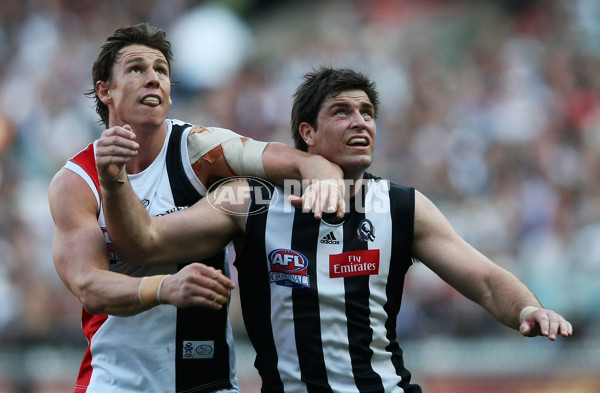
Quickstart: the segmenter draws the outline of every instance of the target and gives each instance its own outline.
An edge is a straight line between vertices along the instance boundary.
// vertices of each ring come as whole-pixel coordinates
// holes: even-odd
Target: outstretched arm
[[[525,336],[543,335],[554,341],[558,333],[564,337],[572,335],[572,325],[557,313],[551,310],[544,309],[540,302],[527,286],[511,273],[495,264],[467,243],[457,234],[443,215],[432,202],[420,193],[415,191],[415,218],[413,250],[414,255],[443,279],[465,296],[481,305],[499,321],[507,326],[519,330]]]
[[[253,176],[266,179],[285,188],[288,181],[305,182],[307,186],[302,196],[293,198],[291,203],[308,211],[312,211],[316,218],[321,218],[323,212],[336,212],[343,217],[345,205],[343,194],[343,187],[338,187],[334,184],[341,184],[343,173],[339,166],[320,156],[310,154],[280,143],[265,143],[246,138],[225,129],[196,126],[190,131],[188,138],[188,153],[192,167],[202,183],[208,186],[221,179],[233,176]]]
[[[342,183],[343,179],[343,173],[340,167],[321,156],[307,153],[280,143],[269,143],[263,154],[263,162],[268,179],[285,187],[285,181],[291,179],[299,181],[303,180],[309,184],[300,198],[291,196],[290,201],[295,207],[300,207],[305,211],[312,211],[319,220],[324,212],[331,213],[337,212],[338,217],[343,218],[345,206]]]

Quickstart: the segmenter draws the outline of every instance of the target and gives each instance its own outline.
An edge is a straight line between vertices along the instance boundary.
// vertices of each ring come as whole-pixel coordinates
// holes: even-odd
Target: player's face
[[[171,104],[170,94],[171,86],[168,64],[165,57],[159,50],[141,45],[131,45],[123,48],[117,61],[114,65],[108,91],[109,95],[109,109],[111,125],[131,124],[134,129],[136,125],[151,125],[158,126],[162,124],[166,118]]]
[[[374,108],[366,93],[361,90],[349,90],[327,100],[323,104],[319,112],[317,122],[318,128],[309,132],[310,137],[307,141],[309,153],[319,154],[339,165],[344,171],[346,177],[357,177],[371,165],[374,153],[376,129]]]

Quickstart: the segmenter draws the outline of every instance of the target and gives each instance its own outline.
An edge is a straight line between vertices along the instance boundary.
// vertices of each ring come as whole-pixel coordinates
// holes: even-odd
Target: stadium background
[[[495,322],[483,310],[463,299],[420,264],[411,269],[397,329],[408,367],[427,392],[591,393],[600,391],[600,343],[596,331],[600,326],[600,2],[593,0],[502,1],[366,0],[281,1],[235,0],[215,2],[189,1],[65,0],[0,0],[0,393],[71,392],[85,343],[79,327],[80,306],[56,276],[51,257],[52,224],[47,201],[47,184],[65,160],[101,134],[92,101],[82,94],[91,86],[91,67],[103,40],[117,28],[145,20],[165,29],[174,46],[175,61],[172,117],[206,125],[218,125],[258,139],[291,143],[288,126],[292,92],[303,73],[319,65],[348,66],[368,73],[378,84],[382,96],[374,172],[396,182],[415,186],[437,203],[462,236],[501,265],[518,274],[538,295],[546,307],[558,310],[573,322],[576,334],[568,340],[527,339]],[[246,340],[235,296],[232,322],[236,328],[240,380],[245,393],[259,391],[252,350]]]

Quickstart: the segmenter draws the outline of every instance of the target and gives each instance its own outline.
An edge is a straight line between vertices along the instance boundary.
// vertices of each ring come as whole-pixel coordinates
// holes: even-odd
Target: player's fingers
[[[302,197],[303,201],[303,210],[304,212],[308,212],[312,211],[314,205],[317,198],[315,194],[314,188],[311,184],[305,191]]]
[[[333,189],[329,188],[328,187],[328,192],[326,196],[326,206],[324,207],[324,211],[328,213],[333,213],[337,211],[337,207],[339,198],[339,193]]]
[[[199,262],[195,262],[185,267],[187,271],[186,276],[187,276],[186,281],[190,283],[194,289],[192,294],[196,296],[208,297],[214,294],[227,298],[230,294],[230,290],[234,285],[232,281],[227,277],[223,275],[221,270],[218,270]]]
[[[136,154],[139,148],[139,144],[133,140],[119,136],[112,136],[99,139],[96,145],[100,152],[107,155],[112,154],[130,154],[128,155]]]
[[[342,194],[334,189],[330,189],[329,197],[328,210],[329,213],[337,213],[338,218],[342,218],[345,212],[345,201]]]
[[[200,306],[206,308],[214,310],[219,310],[222,308],[222,304],[225,304],[220,302],[219,301],[218,296],[206,296],[208,297],[202,297],[199,303]]]
[[[294,195],[289,195],[288,198],[288,202],[293,206],[297,208],[303,207],[302,206],[302,202],[303,202],[302,198]]]
[[[322,217],[324,210],[325,204],[325,200],[323,196],[319,192],[314,199],[313,203],[312,204],[311,211],[313,212],[315,219],[320,220]]]
[[[346,207],[344,198],[340,196],[339,201],[338,199],[337,217],[339,218],[343,218],[345,214],[346,210]]]
[[[573,329],[571,323],[570,323],[563,318],[561,318],[560,327],[560,334],[565,337],[571,336],[573,333]]]
[[[234,283],[230,278],[223,274],[221,270],[220,269],[215,271],[213,275],[213,279],[219,284],[222,286],[229,292],[229,290],[235,288],[235,284]]]
[[[216,288],[212,288],[209,286],[200,286],[193,290],[191,297],[195,299],[194,301],[201,306],[211,308],[211,304],[214,305],[221,305],[226,304],[229,298],[229,292],[227,291],[224,293]]]
[[[556,337],[559,331],[560,325],[560,321],[558,316],[554,315],[550,315],[549,318],[549,331],[548,336],[550,340],[556,340]]]
[[[109,128],[104,130],[101,135],[102,137],[117,136],[123,137],[129,139],[135,139],[135,134],[132,130],[131,126],[129,125],[126,125],[122,126],[117,126]]]
[[[552,339],[550,336],[550,320],[547,314],[546,313],[542,313],[538,315],[536,315],[536,320],[539,326],[539,331],[542,336],[548,337]]]
[[[104,148],[98,148],[96,151],[96,159],[97,165],[123,164],[128,162],[131,158],[137,155],[137,150],[133,149],[123,148],[115,146],[111,146]]]

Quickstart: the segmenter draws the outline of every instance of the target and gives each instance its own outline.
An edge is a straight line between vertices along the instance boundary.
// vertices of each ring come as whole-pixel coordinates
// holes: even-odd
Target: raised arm
[[[554,311],[545,309],[530,289],[513,274],[495,264],[465,241],[457,234],[443,215],[432,202],[420,193],[415,192],[415,218],[413,250],[414,255],[449,284],[465,296],[481,305],[499,321],[509,327],[519,330],[525,336],[543,335],[554,341],[557,335],[569,336],[573,333],[571,324]]]
[[[108,231],[117,253],[120,258],[132,263],[141,264],[177,263],[208,258],[222,249],[236,235],[243,229],[244,216],[228,214],[209,203],[214,194],[210,194],[186,210],[158,217],[151,217],[133,191],[123,169],[117,178],[108,180],[102,177],[106,169],[98,161],[98,167],[102,192],[102,200]]]

